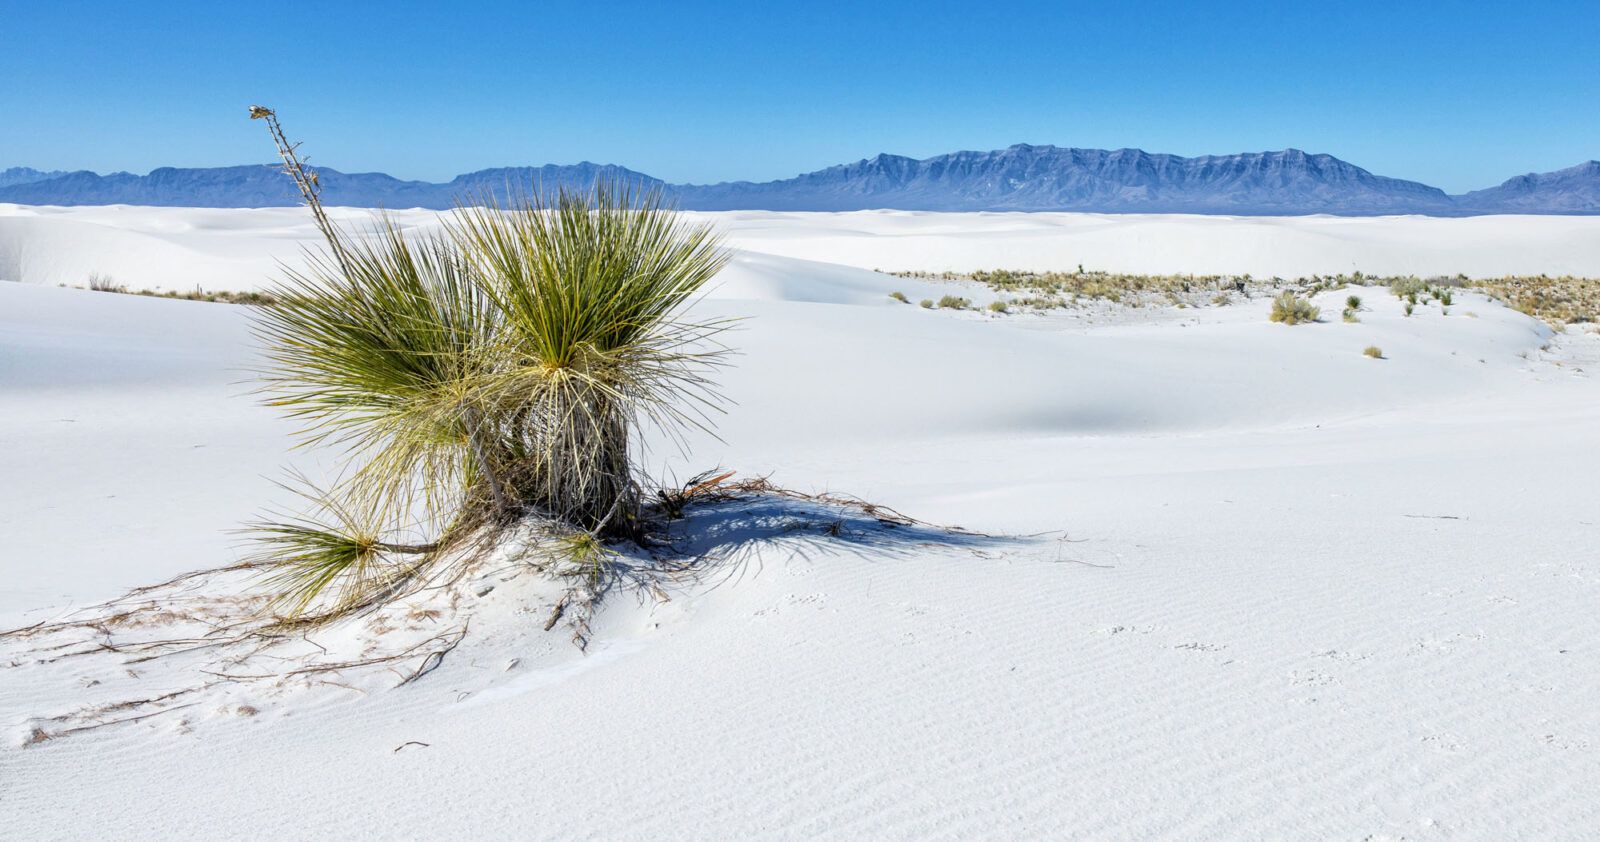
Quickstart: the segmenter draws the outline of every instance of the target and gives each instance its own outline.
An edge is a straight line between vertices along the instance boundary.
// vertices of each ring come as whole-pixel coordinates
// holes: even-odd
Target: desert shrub
[[[328,592],[336,610],[358,605],[485,528],[533,517],[598,539],[639,534],[642,484],[629,442],[641,421],[671,427],[707,423],[704,410],[716,402],[706,375],[720,351],[705,342],[724,325],[681,321],[680,309],[724,264],[726,256],[709,228],[684,222],[656,192],[640,193],[602,183],[589,190],[526,197],[510,207],[462,207],[444,234],[410,236],[383,218],[368,238],[334,234],[327,251],[273,292],[277,305],[259,310],[256,329],[266,348],[265,388],[270,402],[304,424],[303,439],[343,446],[352,467],[347,479],[333,490],[315,493],[317,516],[259,524],[257,532],[283,607],[298,615]],[[437,535],[432,540],[406,543],[388,535],[420,524]]]
[[[1442,306],[1449,307],[1453,302],[1453,296],[1450,290],[1446,289],[1441,289],[1437,291],[1437,297]]]
[[[1290,290],[1284,290],[1273,301],[1269,318],[1272,322],[1290,325],[1317,321],[1321,311],[1307,299],[1301,297]]]
[[[1404,315],[1408,317],[1412,315],[1414,310],[1414,304],[1408,301],[1404,306]]]
[[[934,306],[934,302],[930,299],[922,299],[919,303],[919,307],[926,309],[932,309]]]
[[[987,309],[991,312],[1001,314],[1008,313],[1008,307],[1007,302],[1000,300],[996,300],[991,302],[987,305]]]
[[[1426,288],[1427,284],[1418,278],[1413,277],[1391,278],[1388,284],[1391,291],[1396,297],[1409,300],[1415,303],[1416,296]]]
[[[1362,301],[1360,297],[1355,295],[1347,296],[1346,303],[1346,309],[1352,311],[1358,311],[1362,306]]]
[[[890,298],[901,303],[909,303],[907,298],[901,291],[894,291],[889,294]]]
[[[1367,346],[1362,353],[1369,358],[1379,359],[1383,359],[1383,353],[1378,346]]]
[[[104,292],[115,292],[119,293],[126,292],[126,287],[115,282],[111,276],[97,272],[92,272],[87,279],[87,285],[90,290]]]
[[[951,295],[943,295],[937,305],[943,309],[951,309],[962,310],[969,309],[971,305],[970,300],[965,298]]]

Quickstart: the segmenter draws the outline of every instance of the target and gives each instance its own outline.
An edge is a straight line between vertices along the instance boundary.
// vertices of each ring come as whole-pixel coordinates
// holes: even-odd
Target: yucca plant
[[[327,249],[273,290],[277,304],[259,312],[256,331],[266,349],[263,388],[270,403],[301,422],[304,442],[340,447],[349,465],[334,487],[308,492],[319,514],[264,522],[253,527],[278,607],[292,616],[328,616],[367,604],[473,539],[530,516],[591,542],[640,535],[642,496],[633,448],[641,420],[679,433],[685,425],[705,425],[718,400],[707,375],[724,351],[710,340],[726,323],[684,321],[681,309],[725,264],[726,256],[709,227],[685,223],[659,194],[606,183],[544,197],[533,191],[506,209],[493,202],[459,208],[440,234],[413,236],[382,215],[373,230],[354,236],[324,223],[315,185],[272,118],[275,139],[327,238]]]
[[[599,184],[591,191],[561,190],[547,202],[534,194],[523,197],[508,212],[490,200],[457,209],[453,234],[504,321],[494,373],[482,381],[481,395],[492,411],[501,445],[514,458],[508,482],[518,503],[600,534],[633,534],[640,495],[629,451],[634,420],[641,418],[672,431],[702,422],[716,401],[706,374],[721,352],[706,341],[726,324],[682,321],[674,314],[724,266],[726,255],[708,226],[688,224],[666,206],[659,190],[639,192],[625,186]]]

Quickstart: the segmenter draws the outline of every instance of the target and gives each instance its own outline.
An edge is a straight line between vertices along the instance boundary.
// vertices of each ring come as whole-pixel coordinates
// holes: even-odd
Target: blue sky
[[[1488,186],[1515,174],[1559,168],[1600,157],[1600,3],[1275,2],[1271,3],[802,3],[782,9],[762,3],[359,3],[100,3],[0,0],[0,166],[145,171],[160,165],[207,166],[270,160],[266,132],[243,116],[251,102],[272,105],[318,164],[434,180],[489,166],[587,160],[621,164],[672,181],[767,180],[886,152],[922,157],[960,149],[993,149],[1020,142],[1199,154],[1293,148],[1331,153],[1380,174],[1420,180],[1454,192]]]

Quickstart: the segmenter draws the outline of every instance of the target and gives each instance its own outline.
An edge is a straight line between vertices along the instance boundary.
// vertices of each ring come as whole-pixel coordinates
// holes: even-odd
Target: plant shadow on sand
[[[661,557],[664,564],[688,563],[714,586],[759,573],[766,562],[796,558],[807,561],[846,554],[879,559],[906,559],[925,552],[965,552],[980,558],[995,558],[1009,551],[1036,544],[1042,536],[1009,536],[988,534],[916,520],[895,510],[852,497],[826,493],[806,494],[779,488],[759,479],[737,485],[687,509],[671,531],[671,552]]]
[[[181,732],[194,711],[223,710],[251,717],[297,692],[334,687],[369,695],[423,680],[446,661],[478,649],[468,626],[503,640],[510,622],[523,624],[514,637],[533,640],[564,624],[578,650],[587,650],[594,618],[616,597],[631,595],[641,602],[671,600],[672,594],[704,593],[760,574],[766,565],[849,556],[882,560],[907,560],[926,554],[969,554],[978,559],[1000,559],[1021,551],[1042,560],[1059,537],[994,535],[927,523],[855,497],[789,491],[760,478],[722,485],[720,479],[661,497],[662,529],[646,547],[627,543],[605,547],[602,568],[574,567],[550,536],[530,527],[508,540],[503,551],[372,611],[317,626],[283,626],[262,620],[264,597],[249,586],[257,572],[246,564],[193,573],[31,626],[0,632],[0,674],[12,673],[12,680],[73,685],[76,708],[66,711],[21,711],[29,720],[19,739],[24,747],[118,724],[175,719]]]

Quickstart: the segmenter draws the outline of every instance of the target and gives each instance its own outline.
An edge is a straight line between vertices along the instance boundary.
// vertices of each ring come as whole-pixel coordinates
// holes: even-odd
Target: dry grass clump
[[[1293,325],[1316,321],[1320,314],[1320,308],[1313,306],[1309,300],[1300,296],[1289,290],[1285,290],[1273,300],[1269,317],[1272,322]]]
[[[1384,357],[1382,350],[1377,346],[1367,346],[1363,351],[1364,356],[1376,359],[1383,359]]]
[[[1030,295],[1013,299],[1010,303],[1015,306],[1037,310],[1049,310],[1063,308],[1069,305],[1066,300],[1056,296],[1038,296]]]
[[[111,276],[97,272],[92,272],[87,279],[87,287],[93,291],[123,293],[127,291],[125,286],[115,282]]]
[[[971,301],[967,298],[950,295],[941,296],[937,306],[942,309],[948,309],[963,310],[970,309],[971,305]]]
[[[894,291],[889,294],[890,298],[901,303],[909,303],[909,301],[902,291]]]

